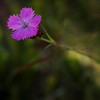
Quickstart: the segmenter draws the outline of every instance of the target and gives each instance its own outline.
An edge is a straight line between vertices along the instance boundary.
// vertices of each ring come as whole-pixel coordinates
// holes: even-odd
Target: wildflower
[[[10,18],[8,20],[7,25],[9,29],[12,29],[13,33],[11,34],[12,38],[17,40],[20,41],[18,40],[23,40],[28,38],[36,36],[38,33],[39,24],[41,21],[41,16],[39,15],[35,15],[34,10],[31,9],[33,8],[22,8],[19,15],[18,14],[10,16]]]

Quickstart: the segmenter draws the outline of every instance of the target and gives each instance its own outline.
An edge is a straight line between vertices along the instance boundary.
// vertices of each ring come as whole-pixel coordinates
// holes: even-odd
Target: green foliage
[[[0,100],[79,100],[100,100],[100,63],[100,24],[100,5],[99,7],[100,1],[98,0],[1,0],[0,3]],[[49,34],[60,44],[65,47],[62,50],[58,47],[51,46],[45,49],[48,44],[44,42],[38,40],[32,39],[28,39],[24,41],[18,41],[20,42],[14,40],[10,37],[11,31],[7,29],[6,24],[8,18],[11,14],[15,13],[19,13],[19,10],[23,7],[31,7],[37,12],[42,15],[42,23],[45,27]],[[68,48],[73,51],[67,51]]]

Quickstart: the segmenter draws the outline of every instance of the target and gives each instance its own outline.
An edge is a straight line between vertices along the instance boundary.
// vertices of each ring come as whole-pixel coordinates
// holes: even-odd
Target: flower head
[[[9,29],[13,29],[11,30],[13,31],[11,35],[12,37],[13,38],[19,41],[19,40],[23,40],[28,38],[36,36],[38,32],[37,33],[38,29],[38,26],[41,21],[41,16],[39,15],[35,15],[34,10],[31,9],[33,8],[22,8],[19,15],[18,14],[10,16],[10,18],[8,20],[7,25]]]

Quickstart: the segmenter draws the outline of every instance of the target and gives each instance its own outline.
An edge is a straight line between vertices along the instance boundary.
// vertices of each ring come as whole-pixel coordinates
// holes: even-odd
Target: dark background
[[[100,40],[100,0],[0,0],[0,100],[99,100],[100,98]],[[34,39],[29,39],[22,41],[17,41],[11,38],[10,33],[11,35],[11,30],[8,30],[7,25],[7,21],[10,15],[15,14],[20,12],[23,7],[32,7],[36,13],[42,15],[42,23],[48,32],[56,41],[62,45],[65,45],[66,48],[62,49],[58,47],[52,46],[46,49],[46,47],[48,44],[42,41]],[[67,50],[67,47],[70,47],[71,50]],[[45,34],[42,35],[45,36]]]

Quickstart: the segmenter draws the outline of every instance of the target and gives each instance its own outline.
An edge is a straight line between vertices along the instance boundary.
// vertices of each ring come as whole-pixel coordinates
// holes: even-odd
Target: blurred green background
[[[0,100],[100,100],[100,0],[0,0]],[[12,39],[10,35],[12,31],[7,29],[7,21],[10,15],[17,13],[19,13],[20,9],[24,7],[32,7],[36,13],[42,15],[42,23],[50,35],[59,43],[66,46],[65,50],[52,46],[46,49],[45,49],[48,44],[44,42],[37,40],[29,39],[22,41],[17,41]],[[71,50],[66,50],[67,46],[71,48]]]

